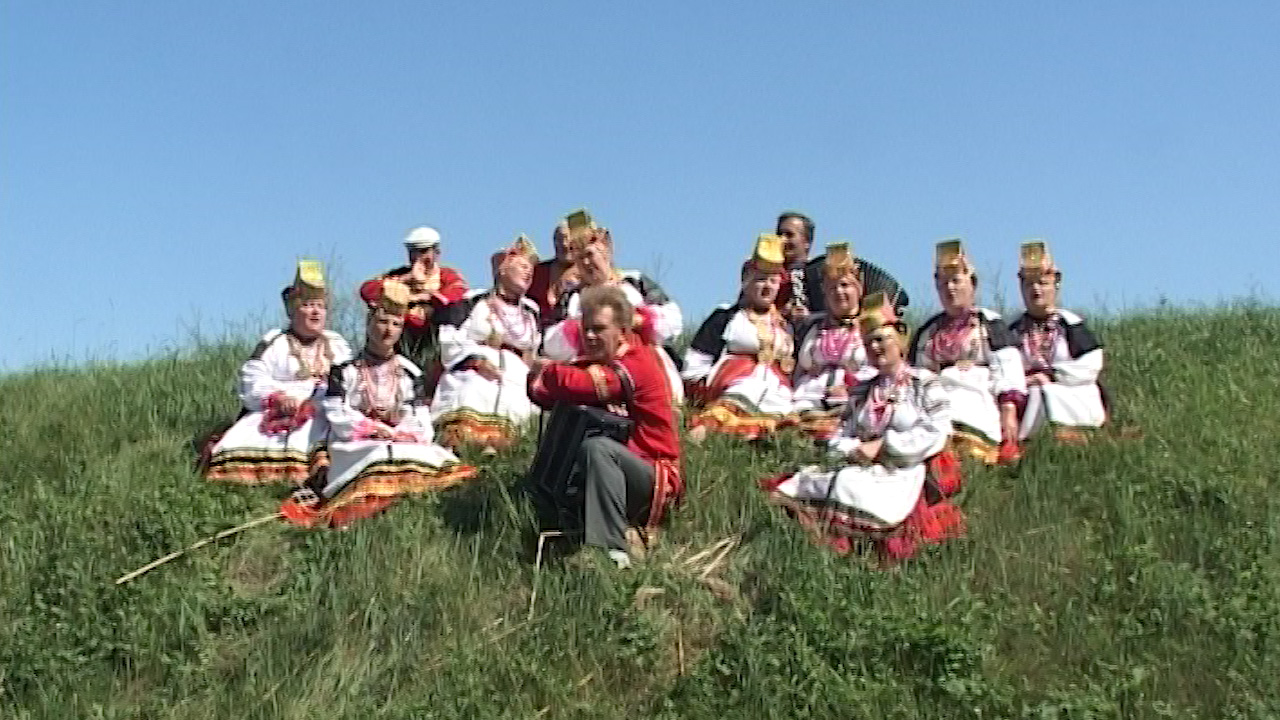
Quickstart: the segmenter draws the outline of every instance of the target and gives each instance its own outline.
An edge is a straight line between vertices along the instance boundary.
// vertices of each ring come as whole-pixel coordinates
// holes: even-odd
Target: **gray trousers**
[[[584,506],[585,544],[612,549],[627,549],[625,530],[629,524],[640,524],[646,520],[652,496],[654,476],[653,468],[625,446],[610,438],[598,436],[585,440],[580,447],[578,459],[584,472]]]

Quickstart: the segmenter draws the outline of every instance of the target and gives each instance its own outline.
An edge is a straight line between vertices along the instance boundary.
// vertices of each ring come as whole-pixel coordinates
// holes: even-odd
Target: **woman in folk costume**
[[[339,526],[385,509],[400,495],[449,488],[475,475],[477,469],[462,465],[453,453],[433,442],[433,430],[422,387],[422,373],[418,367],[395,351],[403,326],[410,299],[408,287],[396,280],[384,280],[382,291],[368,314],[365,349],[352,361],[333,367],[322,406],[330,425],[330,464],[326,472],[312,476],[305,491],[299,491],[281,507],[287,520],[304,527]]]
[[[1019,342],[1026,374],[1028,390],[1021,421],[1020,438],[1025,440],[1047,422],[1054,427],[1054,436],[1061,442],[1076,444],[1087,442],[1088,436],[1079,429],[1101,427],[1107,418],[1104,396],[1097,379],[1103,367],[1103,348],[1080,316],[1057,306],[1061,275],[1043,241],[1032,241],[1021,246],[1019,278],[1026,311],[1009,326]]]
[[[542,354],[555,362],[570,362],[581,355],[580,298],[582,292],[591,287],[618,287],[634,309],[637,335],[647,342],[664,346],[664,358],[675,401],[681,405],[684,400],[684,388],[674,361],[673,343],[683,330],[683,320],[681,310],[654,281],[641,273],[618,271],[613,264],[613,242],[608,229],[597,227],[585,211],[577,211],[566,218],[570,246],[576,265],[577,285],[563,290],[559,297],[555,322],[546,327],[543,338]]]
[[[855,384],[860,376],[869,372],[866,353],[857,324],[863,287],[860,263],[855,258],[848,243],[828,244],[823,269],[823,287],[826,311],[809,317],[798,329],[796,382],[794,388],[795,410],[798,414],[800,428],[821,442],[829,439],[837,429],[848,398],[848,389]]]
[[[692,442],[701,442],[709,431],[732,434],[753,440],[790,422],[793,402],[790,379],[794,348],[790,325],[773,303],[780,287],[783,267],[782,238],[763,233],[757,240],[752,257],[743,265],[741,290],[738,303],[716,309],[700,327],[686,352],[682,374],[691,397],[696,398],[698,412],[690,420]]]
[[[352,354],[347,342],[338,334],[325,329],[327,317],[327,295],[322,265],[317,261],[300,260],[294,282],[281,293],[290,319],[287,329],[271,331],[264,336],[241,369],[239,393],[243,408],[242,415],[212,448],[206,474],[207,479],[244,484],[262,484],[278,482],[301,483],[307,477],[313,452],[324,439],[328,424],[317,412],[333,364],[346,362]]]
[[[1025,402],[1026,386],[1021,354],[1016,340],[998,313],[974,304],[978,279],[959,239],[937,244],[935,284],[944,311],[927,320],[913,340],[908,358],[911,365],[938,373],[949,398],[957,446],[990,464],[1014,465],[1022,455],[1018,439],[1018,408]]]
[[[851,388],[848,409],[838,433],[827,442],[831,453],[840,459],[834,470],[812,465],[762,483],[775,502],[789,508],[802,523],[838,551],[848,551],[851,539],[873,538],[885,560],[897,560],[911,556],[921,543],[936,542],[963,533],[963,517],[945,498],[960,490],[959,464],[947,448],[952,427],[946,390],[934,372],[909,367],[904,357],[905,329],[884,294],[867,297],[867,307],[858,318],[873,374]]]
[[[538,257],[529,238],[521,235],[512,246],[491,256],[495,287],[491,290],[473,295],[447,308],[438,316],[441,359],[445,369],[431,406],[444,445],[455,448],[467,444],[491,450],[509,447],[535,410],[525,391],[529,364],[541,341],[536,303],[525,296]]]

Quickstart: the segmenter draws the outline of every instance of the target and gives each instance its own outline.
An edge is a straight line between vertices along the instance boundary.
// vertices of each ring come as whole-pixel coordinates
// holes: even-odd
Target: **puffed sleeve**
[[[447,307],[437,316],[439,345],[441,354],[441,363],[446,371],[453,371],[462,363],[480,351],[480,343],[474,339],[473,329],[478,321],[475,317],[477,304],[470,302],[460,302]]]
[[[255,348],[250,357],[241,367],[239,377],[239,394],[243,407],[250,412],[263,411],[270,396],[285,392],[285,384],[276,378],[288,375],[288,343],[283,332],[276,330],[265,335]]]
[[[945,447],[952,430],[951,415],[948,400],[945,391],[935,376],[924,379],[913,380],[913,384],[919,383],[917,391],[911,401],[917,404],[917,423],[905,430],[886,429],[883,450],[900,465],[916,465],[942,451]]]
[[[733,314],[729,308],[718,308],[700,326],[684,356],[684,366],[681,376],[685,381],[694,382],[705,379],[722,352],[726,342],[724,337],[725,329]]]
[[[1077,358],[1055,362],[1053,366],[1055,382],[1065,385],[1088,385],[1096,383],[1104,364],[1103,349],[1097,348]]]
[[[655,313],[654,324],[655,333],[659,339],[659,344],[665,344],[674,340],[683,332],[683,319],[680,307],[665,292],[658,283],[646,276],[642,275],[635,279],[628,278],[639,292],[645,305],[649,306]]]
[[[416,373],[409,369],[402,377],[403,395],[406,399],[400,408],[401,416],[399,423],[394,429],[395,440],[425,443],[433,441],[434,433],[428,402],[425,377],[420,371]]]
[[[328,331],[327,335],[330,345],[330,350],[332,354],[332,365],[337,365],[349,362],[353,357],[353,353],[350,345],[344,337],[336,332]]]
[[[992,373],[991,393],[1001,402],[1012,402],[1016,404],[1024,401],[1027,390],[1025,371],[1021,350],[1015,334],[997,317],[985,321],[988,343],[987,361]]]

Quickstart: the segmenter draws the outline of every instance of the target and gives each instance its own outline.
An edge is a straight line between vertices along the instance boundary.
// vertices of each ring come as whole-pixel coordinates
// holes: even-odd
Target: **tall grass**
[[[300,532],[271,524],[191,555],[119,588],[111,579],[177,546],[274,509],[280,491],[210,486],[191,471],[191,439],[237,410],[230,382],[247,347],[214,346],[129,367],[31,372],[0,378],[0,529],[0,716],[18,718],[736,718],[740,717],[1049,718],[1269,717],[1280,713],[1280,589],[1275,440],[1280,434],[1280,311],[1239,308],[1195,313],[1159,312],[1104,324],[1117,420],[1143,428],[1139,439],[1107,439],[1085,449],[1036,445],[1018,477],[974,469],[961,501],[970,519],[970,535],[887,573],[819,550],[760,496],[754,481],[809,457],[798,441],[757,451],[715,439],[688,455],[689,495],[654,557],[632,572],[613,571],[592,554],[551,558],[539,573],[532,564],[534,521],[514,487],[531,455],[529,444],[496,458],[474,485],[432,497],[410,499],[347,532]],[[693,556],[729,536],[739,539],[718,566]]]

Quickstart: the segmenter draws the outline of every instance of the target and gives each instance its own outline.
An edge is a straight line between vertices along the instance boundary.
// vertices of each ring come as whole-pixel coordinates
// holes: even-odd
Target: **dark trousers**
[[[586,439],[580,446],[578,460],[583,471],[585,543],[610,549],[627,549],[625,530],[629,524],[638,525],[646,520],[652,497],[654,476],[653,468],[625,446],[610,438],[599,436]]]

